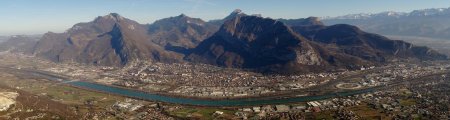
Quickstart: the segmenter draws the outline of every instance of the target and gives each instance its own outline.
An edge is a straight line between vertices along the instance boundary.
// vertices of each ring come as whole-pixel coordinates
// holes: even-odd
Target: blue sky
[[[178,15],[182,13],[192,17],[200,18],[207,20],[223,18],[236,8],[242,9],[245,13],[252,14],[261,14],[265,17],[280,18],[302,18],[310,16],[336,16],[355,13],[374,13],[386,11],[391,11],[408,12],[416,9],[435,8],[446,8],[450,7],[450,0],[353,0],[0,0],[0,35],[31,34],[41,34],[49,31],[56,32],[63,32],[74,24],[80,22],[87,22],[92,20],[96,17],[105,15],[114,12],[143,24],[152,22],[158,19]]]

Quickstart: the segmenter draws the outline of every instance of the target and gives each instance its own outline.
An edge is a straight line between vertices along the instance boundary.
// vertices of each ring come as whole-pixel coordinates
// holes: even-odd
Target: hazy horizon
[[[303,18],[311,16],[323,17],[328,16],[337,16],[349,14],[364,13],[375,13],[387,11],[408,12],[419,9],[436,8],[448,8],[449,0],[435,1],[431,2],[418,0],[410,1],[403,0],[395,1],[389,1],[385,0],[379,1],[367,1],[349,0],[348,2],[336,1],[315,0],[299,1],[292,0],[284,1],[276,1],[266,0],[256,1],[252,0],[246,1],[234,1],[228,2],[224,1],[188,0],[175,0],[167,1],[159,0],[153,1],[133,0],[126,0],[122,1],[116,0],[104,0],[90,1],[86,0],[70,1],[60,1],[42,0],[38,2],[27,0],[16,0],[12,1],[0,1],[0,14],[4,15],[0,22],[0,36],[12,35],[33,34],[42,34],[49,31],[54,32],[63,32],[76,23],[92,21],[95,17],[105,15],[111,13],[116,13],[136,21],[142,24],[152,23],[156,20],[178,15],[182,13],[195,18],[200,18],[206,21],[216,19],[220,19],[226,16],[235,9],[240,9],[249,14],[260,14],[265,17],[293,19],[298,18]],[[402,5],[407,1],[409,5]]]

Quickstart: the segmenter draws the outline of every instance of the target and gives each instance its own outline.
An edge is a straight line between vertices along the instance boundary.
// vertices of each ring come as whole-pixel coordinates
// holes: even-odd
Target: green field
[[[113,105],[117,101],[122,101],[126,98],[119,96],[109,95],[107,94],[91,91],[76,88],[56,83],[52,81],[31,79],[18,78],[13,76],[2,74],[0,78],[1,79],[0,84],[3,85],[30,93],[36,95],[47,98],[53,101],[68,105],[77,108],[78,112],[84,113],[96,111],[103,111]],[[86,105],[89,101],[90,105]]]
[[[185,107],[187,108],[182,108],[172,111],[169,112],[169,114],[180,118],[187,118],[185,119],[194,118],[199,118],[207,120],[210,120],[216,118],[227,118],[231,119],[232,118],[228,118],[236,112],[232,110],[219,109],[215,108],[214,108],[192,107]],[[215,116],[214,114],[216,111],[220,111],[224,112],[224,114],[219,116]]]

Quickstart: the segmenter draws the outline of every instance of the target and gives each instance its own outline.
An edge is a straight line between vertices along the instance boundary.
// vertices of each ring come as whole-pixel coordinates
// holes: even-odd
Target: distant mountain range
[[[5,51],[16,52],[20,53],[31,54],[32,53],[32,49],[39,40],[41,37],[41,35],[14,35],[12,36],[4,37],[1,43],[0,44],[0,52]]]
[[[77,62],[95,65],[116,66],[124,66],[131,62],[136,61],[165,62],[165,63],[184,62],[203,63],[226,67],[250,69],[265,72],[293,73],[298,72],[311,72],[329,70],[334,70],[340,68],[350,69],[383,64],[395,60],[411,59],[422,60],[438,60],[447,59],[447,57],[429,48],[416,46],[409,43],[397,40],[391,40],[382,36],[365,32],[354,26],[348,25],[338,25],[326,26],[317,18],[313,17],[301,19],[277,19],[265,18],[258,15],[248,15],[239,10],[235,10],[228,16],[220,20],[204,21],[198,18],[192,18],[182,14],[178,16],[162,19],[150,24],[141,24],[114,13],[98,17],[92,21],[77,24],[63,33],[45,33],[38,42],[30,42],[24,49],[24,53],[30,54],[57,62]],[[6,42],[5,46],[20,46],[14,42]],[[11,39],[8,41],[20,41]]]
[[[349,24],[357,26],[366,31],[384,35],[409,36],[428,37],[432,38],[449,39],[450,41],[450,8],[437,8],[433,9],[415,10],[411,12],[407,13],[403,12],[395,12],[391,11],[374,14],[360,13],[362,14],[353,14],[335,17],[325,17],[321,19],[326,25],[343,24]]]

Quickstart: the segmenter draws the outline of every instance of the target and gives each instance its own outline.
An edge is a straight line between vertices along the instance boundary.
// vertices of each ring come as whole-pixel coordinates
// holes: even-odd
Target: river
[[[304,102],[308,101],[321,100],[341,96],[347,96],[365,93],[370,92],[376,90],[373,88],[335,93],[329,93],[324,95],[310,96],[305,96],[289,98],[273,99],[254,99],[248,98],[244,99],[218,100],[210,100],[196,99],[176,97],[167,96],[155,94],[132,90],[115,87],[109,86],[93,83],[78,81],[74,81],[76,82],[72,82],[66,83],[74,86],[84,88],[97,91],[125,96],[146,100],[155,101],[159,101],[178,104],[196,105],[203,106],[251,106],[269,104],[282,104],[298,102]]]
[[[282,104],[300,102],[305,102],[310,101],[321,100],[335,97],[346,96],[361,94],[371,92],[377,89],[375,88],[369,88],[349,91],[343,92],[329,93],[321,95],[309,96],[303,96],[287,98],[271,99],[258,99],[254,98],[236,99],[211,100],[177,97],[155,94],[134,90],[104,85],[89,82],[79,81],[62,80],[63,83],[76,87],[95,91],[102,92],[109,94],[119,95],[128,97],[135,98],[152,101],[157,101],[178,104],[190,105],[207,106],[251,106],[271,104]],[[43,76],[50,80],[57,80],[61,82],[61,78],[57,76],[52,75],[41,72],[31,71],[26,72],[32,72],[32,74],[37,75],[42,77]]]

